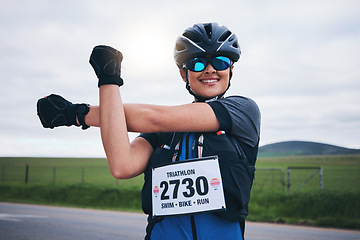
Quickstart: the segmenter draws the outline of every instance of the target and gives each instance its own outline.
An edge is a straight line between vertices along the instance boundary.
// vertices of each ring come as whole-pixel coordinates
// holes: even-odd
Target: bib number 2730
[[[201,196],[207,195],[209,191],[209,184],[207,178],[204,176],[201,176],[197,177],[194,185],[194,180],[191,178],[184,178],[180,183],[179,179],[167,181],[162,181],[160,184],[160,189],[162,189],[161,198],[161,200],[166,200],[170,199],[170,196],[168,195],[169,185],[174,185],[173,189],[172,198],[173,199],[177,199],[178,197],[180,184],[185,186],[186,190],[182,192],[183,196],[189,198],[193,197],[196,193]]]
[[[226,208],[225,204],[221,176],[217,156],[210,157],[178,162],[174,164],[167,165],[159,167],[153,169],[152,178],[152,185],[153,191],[152,195],[153,211],[153,216],[166,216],[218,210]]]

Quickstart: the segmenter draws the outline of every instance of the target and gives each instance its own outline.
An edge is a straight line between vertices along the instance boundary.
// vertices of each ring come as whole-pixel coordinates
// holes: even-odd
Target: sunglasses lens
[[[221,56],[217,56],[219,57],[213,58],[211,62],[213,67],[217,70],[224,70],[230,67],[231,65],[231,60],[229,58]]]
[[[218,71],[224,70],[230,67],[232,63],[230,59],[226,57],[222,56],[217,56],[219,57],[209,58],[211,59],[203,58],[194,58],[188,61],[185,65],[185,67],[191,71],[198,72],[200,72],[204,70],[208,64],[210,62],[212,66],[213,66],[215,70],[220,70]]]
[[[202,58],[195,58],[190,60],[185,64],[186,68],[187,68],[191,71],[199,72],[204,70],[207,64],[207,63],[206,59]]]

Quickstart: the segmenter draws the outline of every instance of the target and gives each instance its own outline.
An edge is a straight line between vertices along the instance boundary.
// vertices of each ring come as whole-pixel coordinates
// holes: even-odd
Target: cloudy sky
[[[306,0],[302,1],[270,0],[184,1],[132,1],[110,0],[106,1],[70,0],[57,1],[35,0],[1,0],[0,17],[0,69],[1,77],[0,98],[1,115],[0,122],[0,156],[100,157],[104,157],[99,130],[94,128],[84,131],[76,127],[63,127],[52,130],[42,128],[36,114],[36,99],[52,93],[58,93],[73,102],[86,102],[94,105],[98,103],[97,79],[87,60],[94,45],[105,44],[118,49],[124,54],[122,73],[125,83],[121,90],[124,102],[134,102],[173,105],[187,103],[193,100],[185,89],[173,59],[174,42],[184,29],[198,22],[217,22],[230,28],[238,36],[243,55],[235,67],[235,72],[228,95],[243,95],[254,99],[260,107],[262,114],[261,145],[282,141],[295,140],[316,141],[351,148],[360,148],[360,2],[356,0]],[[129,134],[132,139],[137,134]]]

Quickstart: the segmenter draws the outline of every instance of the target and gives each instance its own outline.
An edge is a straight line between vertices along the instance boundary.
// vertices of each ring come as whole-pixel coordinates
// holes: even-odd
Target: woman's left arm
[[[219,128],[219,122],[212,108],[206,103],[193,103],[189,104],[174,106],[164,106],[144,104],[124,104],[124,107],[128,131],[137,132],[204,132],[217,131]]]

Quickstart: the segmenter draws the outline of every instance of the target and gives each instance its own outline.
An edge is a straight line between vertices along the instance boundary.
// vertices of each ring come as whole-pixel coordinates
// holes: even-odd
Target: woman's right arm
[[[85,116],[84,118],[85,122],[88,126],[96,127],[100,127],[100,115],[99,106],[94,106],[90,105],[90,107],[89,111]]]
[[[114,85],[102,85],[99,90],[100,101],[99,114],[100,132],[110,171],[115,178],[126,179],[134,177],[142,173],[146,167],[149,159],[153,151],[152,145],[143,138],[137,138],[130,143],[128,133],[124,109],[118,86]],[[96,121],[96,119],[91,119]]]

